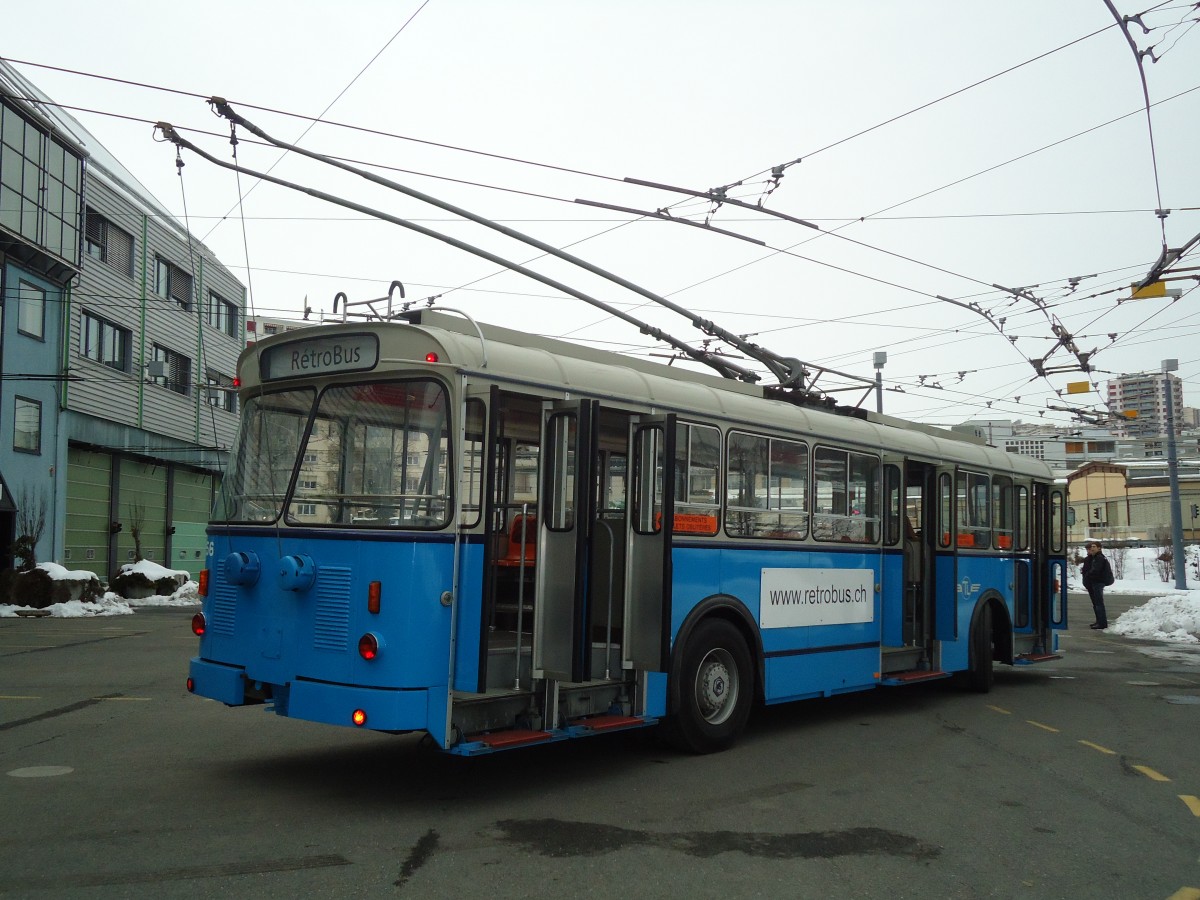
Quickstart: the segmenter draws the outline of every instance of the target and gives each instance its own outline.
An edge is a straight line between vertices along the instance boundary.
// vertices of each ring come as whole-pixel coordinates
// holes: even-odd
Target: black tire
[[[969,665],[966,681],[968,689],[978,693],[989,693],[994,683],[992,610],[990,603],[985,603],[979,610],[976,616],[970,637],[969,652]]]
[[[737,628],[727,621],[713,618],[702,621],[688,637],[686,645],[682,647],[673,676],[675,680],[672,692],[675,703],[666,731],[668,739],[680,749],[699,754],[723,751],[733,745],[745,726],[752,704],[754,681],[751,657],[745,641]]]

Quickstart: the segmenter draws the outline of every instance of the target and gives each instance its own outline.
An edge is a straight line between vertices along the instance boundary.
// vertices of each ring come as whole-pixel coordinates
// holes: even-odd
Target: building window
[[[229,412],[237,412],[237,395],[233,388],[233,379],[215,372],[209,371],[206,376],[207,392],[207,402],[215,408],[222,409]]]
[[[224,332],[232,337],[237,337],[239,332],[238,307],[224,299],[214,292],[210,291],[209,294],[207,316],[208,324]]]
[[[299,503],[295,505],[296,514],[302,516],[316,516],[316,504],[306,503]]]
[[[79,240],[78,227],[81,208],[82,160],[78,153],[45,131],[6,100],[0,101],[0,226],[42,247],[50,253],[77,265],[79,259]]]
[[[129,372],[131,332],[106,320],[92,314],[85,310],[81,313],[79,354],[83,357],[124,372]]]
[[[40,340],[44,338],[44,324],[46,300],[46,290],[23,280],[19,280],[18,293],[18,330],[23,334]]]
[[[153,359],[155,363],[161,363],[162,375],[153,374],[151,379],[154,383],[159,384],[174,392],[184,395],[189,395],[191,382],[190,358],[155,343],[153,347]]]
[[[164,299],[174,300],[183,310],[188,311],[192,310],[193,290],[193,283],[191,275],[179,267],[160,256],[156,256],[155,292]]]
[[[277,326],[272,324],[265,324],[263,330],[264,334],[271,335],[277,333]]]
[[[40,454],[41,420],[41,402],[18,396],[15,398],[14,419],[14,433],[13,448],[18,451],[36,454]]]
[[[87,254],[129,277],[133,277],[133,239],[131,235],[118,228],[102,216],[90,209],[86,212],[86,238],[85,247]]]

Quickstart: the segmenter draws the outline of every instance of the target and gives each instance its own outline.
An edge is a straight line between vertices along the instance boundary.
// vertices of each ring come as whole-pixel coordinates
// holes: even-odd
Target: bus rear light
[[[188,677],[186,680],[186,688],[189,693],[194,693],[195,689],[195,683],[193,677]]]
[[[381,604],[381,581],[371,581],[368,586],[368,601],[367,608],[370,613],[377,614],[380,612]]]
[[[425,358],[426,362],[431,363],[436,363],[439,361],[439,357],[437,353],[431,351],[426,354]]]
[[[355,709],[351,716],[353,724],[360,727],[364,725],[367,720],[367,716],[365,711],[361,709]]]
[[[204,569],[200,571],[198,581],[198,594],[203,597],[207,596],[209,585],[209,569]]]
[[[191,623],[191,629],[196,636],[203,636],[206,630],[206,620],[203,613],[198,613],[193,616]]]
[[[365,660],[374,660],[379,655],[380,647],[380,643],[378,637],[374,634],[369,632],[361,636],[358,642],[358,651],[361,657]]]

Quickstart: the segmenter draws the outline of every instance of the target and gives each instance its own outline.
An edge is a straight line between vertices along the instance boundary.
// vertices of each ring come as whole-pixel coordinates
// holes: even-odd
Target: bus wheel
[[[684,646],[678,674],[678,703],[667,735],[675,745],[694,753],[710,753],[725,750],[731,746],[743,729],[750,711],[753,691],[753,679],[750,655],[741,633],[730,623],[721,619],[708,619],[698,625]]]
[[[980,693],[990,692],[994,682],[993,661],[993,648],[992,611],[990,603],[985,603],[979,612],[971,636],[969,651],[969,666],[966,682],[970,690]]]

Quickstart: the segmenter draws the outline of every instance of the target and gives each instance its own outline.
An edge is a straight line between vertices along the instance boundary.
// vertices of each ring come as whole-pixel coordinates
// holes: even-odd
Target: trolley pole
[[[1163,384],[1166,395],[1168,470],[1170,492],[1172,551],[1175,586],[1177,590],[1187,590],[1183,539],[1181,501],[1178,474],[1178,465],[1174,419],[1173,392],[1169,373],[1178,370],[1178,359],[1167,359],[1162,361]]]

